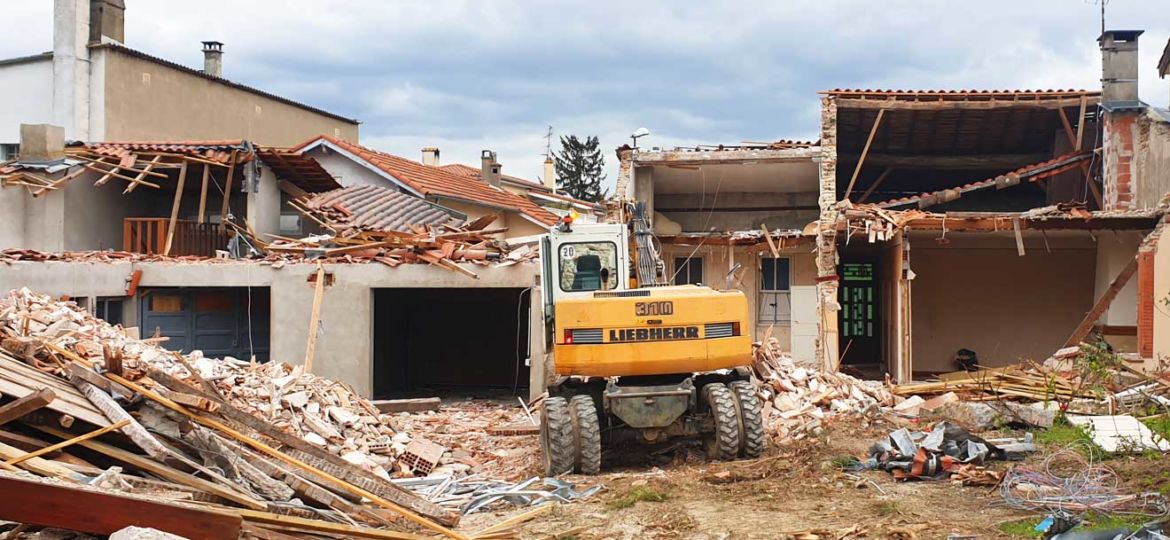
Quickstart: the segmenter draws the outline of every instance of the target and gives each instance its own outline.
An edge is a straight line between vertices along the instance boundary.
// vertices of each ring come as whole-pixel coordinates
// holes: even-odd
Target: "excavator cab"
[[[739,290],[721,291],[698,285],[664,286],[663,269],[644,220],[637,216],[632,223],[574,224],[570,220],[551,230],[541,241],[542,276],[547,343],[552,351],[556,380],[543,403],[542,437],[547,475],[575,471],[588,474],[599,473],[602,444],[623,441],[657,443],[672,437],[702,435],[713,458],[757,457],[763,450],[762,409],[749,380],[751,344],[746,296]],[[636,207],[630,214],[641,215]]]

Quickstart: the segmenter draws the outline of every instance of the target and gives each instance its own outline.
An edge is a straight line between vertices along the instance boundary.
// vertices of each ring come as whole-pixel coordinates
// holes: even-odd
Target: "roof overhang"
[[[418,197],[424,197],[425,195],[408,184],[369,162],[323,137],[319,138],[299,147],[299,152],[303,154],[320,147],[324,147],[343,156],[380,177],[394,184],[400,188]]]

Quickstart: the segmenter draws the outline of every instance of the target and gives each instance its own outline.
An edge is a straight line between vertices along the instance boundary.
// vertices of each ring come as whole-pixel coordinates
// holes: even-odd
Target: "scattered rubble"
[[[821,431],[826,418],[840,414],[874,415],[882,408],[894,405],[894,397],[882,383],[875,381],[863,381],[842,373],[824,373],[811,366],[801,366],[782,351],[779,341],[769,335],[755,349],[752,367],[758,381],[757,390],[764,403],[765,428],[773,440],[781,443],[791,440],[798,440]]]
[[[462,514],[483,510],[490,505],[536,505],[549,501],[567,502],[592,495],[600,486],[581,491],[560,480],[533,478],[521,483],[504,477],[523,476],[530,467],[516,465],[535,452],[532,437],[499,437],[518,442],[511,453],[497,446],[485,428],[528,418],[522,408],[482,405],[482,412],[462,410],[386,415],[342,383],[304,372],[302,366],[205,357],[197,351],[186,355],[164,350],[155,338],[139,339],[133,333],[96,318],[73,303],[18,289],[0,299],[0,391],[17,399],[0,408],[7,429],[21,432],[4,440],[32,445],[23,449],[0,443],[1,479],[31,478],[65,483],[65,490],[50,486],[36,492],[46,498],[64,497],[79,483],[92,492],[95,503],[123,508],[101,524],[73,519],[67,528],[103,535],[132,524],[178,534],[163,518],[140,520],[135,514],[161,515],[191,500],[218,506],[224,527],[262,528],[277,526],[284,533],[315,533],[372,537],[373,530],[429,531],[453,538],[465,537],[451,530]],[[75,444],[90,451],[85,462],[59,451]],[[507,538],[519,518],[492,529],[493,537]],[[126,494],[150,495],[152,503],[118,503]],[[49,515],[27,523],[44,526],[66,526]],[[123,471],[125,466],[152,473],[150,479]],[[123,437],[117,446],[98,440]],[[177,529],[189,532],[193,518]],[[124,450],[136,445],[145,455]],[[152,504],[155,511],[137,507]]]

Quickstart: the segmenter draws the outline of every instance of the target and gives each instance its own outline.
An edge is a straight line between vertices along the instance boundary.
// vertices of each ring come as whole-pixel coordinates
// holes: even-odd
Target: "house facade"
[[[248,140],[265,146],[289,146],[319,133],[357,142],[359,130],[358,121],[226,79],[223,71],[224,43],[212,41],[203,42],[204,68],[192,68],[127,47],[124,40],[125,6],[121,0],[54,0],[53,43],[49,52],[0,61],[0,95],[6,105],[0,109],[0,160],[12,159],[20,141],[18,130],[20,124],[51,124],[63,127],[65,139],[85,141],[212,140]]]

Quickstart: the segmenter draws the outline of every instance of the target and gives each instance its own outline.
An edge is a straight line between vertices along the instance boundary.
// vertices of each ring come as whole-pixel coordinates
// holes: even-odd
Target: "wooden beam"
[[[151,185],[144,180],[147,175],[153,171],[153,170],[159,163],[161,156],[155,156],[131,182],[122,193],[126,194],[131,192],[140,185]]]
[[[374,476],[324,449],[276,428],[271,424],[225,402],[217,413],[235,424],[251,429],[269,439],[279,442],[287,453],[353,484],[359,486],[412,511],[450,526],[458,524],[458,515],[436,504],[426,500],[387,480]],[[173,389],[213,399],[212,395],[158,369],[149,369],[148,373],[151,379]],[[330,479],[307,472],[308,479],[322,485],[330,484]]]
[[[1087,336],[1100,318],[1109,307],[1121,290],[1136,272],[1138,268],[1138,260],[1135,256],[1115,278],[1108,288],[1096,302],[1092,308],[1066,341],[1064,347],[1076,346]]]
[[[84,160],[94,164],[98,164],[113,168],[114,169],[122,169],[130,172],[143,173],[144,171],[142,170],[131,167],[124,167],[103,160],[111,158],[115,156],[106,156],[98,154],[100,158],[94,158],[72,152],[69,156]],[[145,171],[146,175],[152,176],[164,179],[169,178],[166,174],[150,171]]]
[[[175,196],[173,202],[164,248],[162,255],[167,257],[170,252],[180,209],[181,201],[184,188],[187,170],[187,162],[183,161],[181,166]]]
[[[326,479],[330,485],[352,495],[366,498],[381,507],[392,510],[413,523],[457,540],[471,540],[465,536],[421,516],[367,490],[338,478],[303,461],[282,452],[253,437],[248,436],[215,419],[195,414],[178,404],[136,383],[106,372],[107,377],[164,406],[206,427],[216,430],[221,434],[291,466],[307,471],[320,478]]]
[[[87,433],[50,446],[33,451],[21,456],[10,459],[4,462],[7,465],[15,465],[32,458],[38,457],[61,449],[102,435],[128,425],[130,421],[129,419],[123,419],[122,421]]]
[[[884,182],[894,169],[894,167],[887,166],[879,176],[869,187],[858,200],[857,203],[864,203],[873,192]]]
[[[40,409],[46,406],[56,398],[54,391],[48,388],[42,388],[0,407],[0,425],[2,425],[19,418],[29,413]]]
[[[323,265],[319,262],[317,267],[315,288],[310,316],[305,357],[303,364],[304,368],[304,373],[311,373],[319,328],[319,321],[321,305],[323,298],[326,277]]]
[[[1072,127],[1064,108],[1059,108],[1058,111],[1062,126],[1071,148],[1078,149],[1078,142],[1077,137]]]
[[[237,159],[237,152],[233,149],[229,163],[227,175],[223,192],[223,198],[221,206],[221,227],[226,223],[228,214],[230,197]]]
[[[1051,155],[1039,153],[1007,154],[949,155],[893,154],[873,152],[865,159],[868,165],[891,167],[901,169],[977,170],[1014,169],[1052,159]],[[838,163],[849,164],[855,159],[851,156],[843,156]]]
[[[861,170],[865,162],[867,155],[878,130],[882,119],[885,113],[885,109],[879,109],[874,122],[850,180],[844,194],[843,199],[848,200],[854,186]]]
[[[772,238],[770,233],[766,225],[762,224],[761,229],[768,246],[774,258],[780,258],[779,251],[775,243]]]
[[[1082,96],[1080,101],[1079,114],[1079,119],[1076,133],[1075,150],[1082,150],[1084,130],[1086,120],[1087,108],[1087,96]]]
[[[130,526],[148,527],[194,540],[233,540],[239,537],[242,517],[234,512],[195,506],[161,502],[143,496],[133,497],[102,490],[0,475],[0,519],[21,523],[79,531],[92,534],[107,535]]]
[[[79,176],[89,170],[84,167],[79,167],[78,169],[65,175],[60,178],[55,180],[50,184],[43,187],[33,192],[32,195],[34,198],[38,197],[49,190],[55,190],[65,183]]]
[[[93,440],[85,440],[76,444],[131,466],[150,473],[169,481],[212,494],[247,508],[261,510],[267,508],[266,503],[248,496],[217,482],[206,480],[178,470],[147,457]],[[51,427],[33,424],[33,428],[61,438],[72,437],[69,433]]]
[[[384,413],[415,412],[439,411],[441,401],[439,397],[429,397],[427,398],[399,399],[389,400],[380,400],[370,401],[379,412]]]
[[[161,188],[159,184],[142,180],[137,180],[133,177],[128,176],[118,173],[116,168],[108,171],[94,166],[90,164],[82,164],[82,167],[97,172],[102,173],[104,176],[95,182],[95,186],[101,185],[99,182],[104,184],[108,177],[110,176],[137,183],[155,188]]]
[[[210,176],[210,167],[204,164],[203,169],[201,191],[198,210],[197,223],[202,224],[205,222],[205,216],[207,199]]]
[[[240,510],[239,514],[248,522],[275,525],[302,531],[309,531],[341,536],[347,538],[365,538],[383,540],[433,540],[434,537],[396,531],[368,528],[284,515],[258,511]]]

